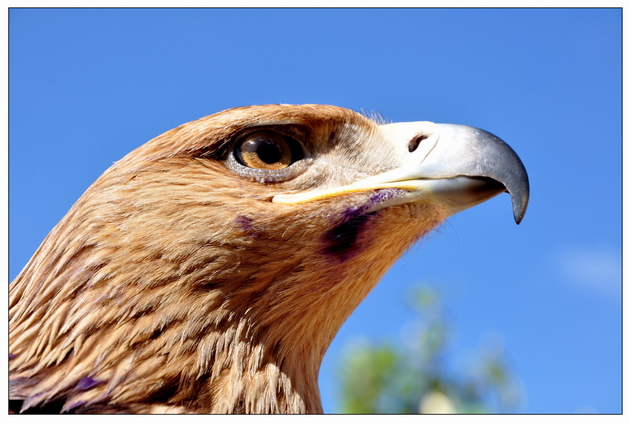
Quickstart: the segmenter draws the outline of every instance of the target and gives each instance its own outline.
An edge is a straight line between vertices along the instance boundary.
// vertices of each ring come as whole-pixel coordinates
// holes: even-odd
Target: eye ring
[[[270,170],[276,170],[285,168],[291,165],[294,160],[292,150],[285,138],[276,132],[268,130],[260,130],[252,133],[246,136],[239,144],[235,151],[238,161],[243,165],[253,169]]]

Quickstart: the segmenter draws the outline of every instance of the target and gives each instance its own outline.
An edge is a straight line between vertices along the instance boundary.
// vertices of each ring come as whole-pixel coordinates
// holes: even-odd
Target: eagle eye
[[[301,140],[305,140],[308,136],[302,127],[295,125],[279,125],[272,127],[248,128],[236,138],[230,153],[226,158],[225,163],[229,169],[242,176],[263,183],[274,183],[288,181],[303,173],[312,161]]]
[[[291,149],[284,137],[277,133],[272,131],[257,131],[245,137],[236,150],[237,157],[240,163],[250,168],[272,170],[285,168],[292,164],[293,158]]]

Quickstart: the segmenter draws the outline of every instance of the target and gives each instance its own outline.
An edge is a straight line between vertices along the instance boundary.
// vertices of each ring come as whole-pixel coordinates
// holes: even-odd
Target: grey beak
[[[529,182],[526,170],[521,160],[511,147],[499,138],[488,132],[480,129],[462,125],[448,124],[436,124],[436,131],[439,135],[439,139],[435,148],[426,158],[421,165],[424,177],[435,178],[451,178],[460,176],[489,178],[502,184],[507,192],[511,195],[514,218],[517,224],[521,222],[527,209],[529,198]]]

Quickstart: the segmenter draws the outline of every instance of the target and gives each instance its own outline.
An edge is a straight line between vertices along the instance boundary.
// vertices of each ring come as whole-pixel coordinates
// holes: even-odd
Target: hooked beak
[[[385,142],[391,142],[396,152],[397,161],[389,171],[360,180],[346,186],[300,193],[277,195],[273,198],[273,202],[289,204],[305,202],[324,197],[343,195],[347,193],[391,188],[398,188],[404,191],[403,195],[394,198],[382,207],[414,201],[424,201],[438,203],[445,207],[451,215],[481,203],[503,192],[511,194],[514,218],[517,224],[521,223],[527,208],[529,197],[529,185],[527,173],[519,157],[506,143],[489,132],[468,126],[427,122],[410,122],[380,125]]]

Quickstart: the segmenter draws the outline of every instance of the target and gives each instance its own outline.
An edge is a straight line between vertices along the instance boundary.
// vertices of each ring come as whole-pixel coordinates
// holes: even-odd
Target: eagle
[[[510,193],[516,224],[523,220],[529,197],[528,175],[520,159],[506,143],[488,132],[467,126],[424,122],[387,123],[347,109],[328,105],[279,105],[246,106],[227,110],[179,126],[147,142],[110,166],[85,192],[47,236],[9,288],[9,344],[10,412],[30,413],[323,413],[317,379],[322,358],[341,325],[405,250],[452,215],[504,192]]]

